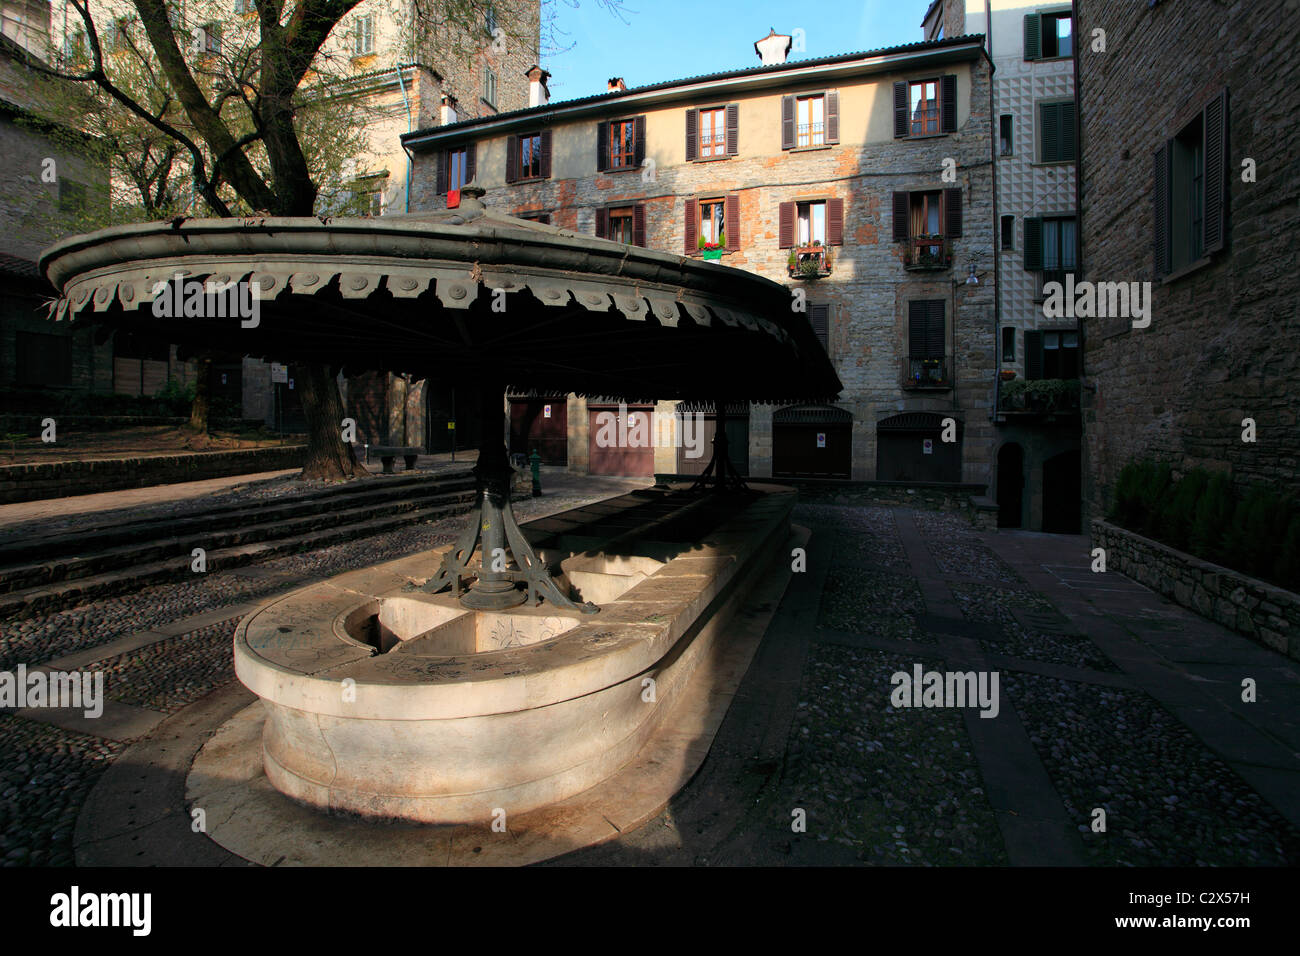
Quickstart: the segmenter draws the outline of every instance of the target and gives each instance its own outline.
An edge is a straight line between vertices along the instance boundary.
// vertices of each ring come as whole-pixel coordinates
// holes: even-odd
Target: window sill
[[[944,132],[927,134],[911,135],[895,138],[901,141],[918,140],[929,140],[947,137],[954,135],[954,132]]]
[[[1073,166],[1077,165],[1076,159],[1053,161],[1034,161],[1030,163],[1031,167],[1050,167]]]
[[[499,112],[498,107],[493,103],[483,98],[479,101],[490,109],[495,113]]]
[[[507,185],[523,185],[544,182],[548,181],[548,177],[536,176],[538,177],[533,177],[521,178],[507,182]]]
[[[1213,260],[1213,256],[1207,255],[1175,270],[1161,279],[1161,285],[1164,286],[1180,280],[1185,277],[1202,269],[1211,264]]]
[[[828,150],[840,144],[828,143],[814,146],[792,147],[785,151],[791,153],[801,153]]]
[[[689,162],[698,163],[705,163],[723,161],[730,159],[734,157],[727,155],[719,156],[699,157]]]
[[[640,171],[640,166],[631,165],[633,166],[612,167],[598,171],[598,174],[614,174]]]

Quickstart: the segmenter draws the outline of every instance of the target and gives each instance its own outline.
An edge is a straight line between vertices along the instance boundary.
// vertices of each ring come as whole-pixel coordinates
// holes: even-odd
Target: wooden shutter
[[[949,188],[944,190],[944,205],[945,237],[950,239],[962,237],[963,216],[962,203],[962,188]]]
[[[945,330],[945,304],[943,299],[937,300],[913,300],[909,302],[909,355],[910,359],[931,358],[942,358],[946,355]]]
[[[893,241],[906,241],[910,235],[910,194],[906,191],[894,191],[892,197]]]
[[[465,146],[466,158],[466,183],[474,182],[476,175],[476,160],[477,146],[474,142]]]
[[[437,158],[436,179],[436,192],[440,195],[447,193],[449,186],[449,172],[448,174],[450,150],[444,150],[439,153]]]
[[[543,130],[540,135],[540,174],[542,178],[550,178],[552,173],[552,130]]]
[[[780,202],[779,207],[779,248],[791,248],[795,245],[796,208],[794,202]]]
[[[509,136],[506,142],[507,153],[506,174],[506,179],[507,183],[511,183],[516,182],[519,178],[519,140],[517,136]]]
[[[1205,106],[1203,112],[1204,158],[1203,251],[1205,255],[1222,250],[1226,243],[1226,230],[1228,133],[1227,90],[1223,89]]]
[[[599,238],[608,238],[608,210],[604,208],[599,208],[596,210],[595,229],[595,235]]]
[[[1062,160],[1076,160],[1075,144],[1076,134],[1076,106],[1074,102],[1059,103],[1057,108],[1059,123],[1058,158]]]
[[[940,100],[941,114],[941,132],[955,132],[957,127],[957,75],[942,75],[941,82]]]
[[[633,208],[633,244],[642,247],[646,247],[646,232],[645,209],[644,204],[638,203]]]
[[[1040,104],[1039,111],[1040,118],[1041,162],[1048,163],[1058,161],[1062,158],[1060,154],[1060,139],[1061,131],[1058,104]]]
[[[829,144],[838,144],[840,139],[839,132],[839,98],[838,91],[832,90],[825,93],[825,136],[824,141]]]
[[[725,151],[728,156],[738,155],[738,118],[739,108],[738,103],[731,103],[726,106],[726,136]]]
[[[636,116],[634,122],[634,163],[639,168],[644,160],[646,153],[646,115]]]
[[[1024,269],[1028,271],[1041,271],[1043,267],[1043,217],[1026,217],[1024,221]]]
[[[829,351],[829,318],[830,308],[829,304],[811,304],[809,311],[809,319],[816,337],[825,351]]]
[[[698,201],[694,199],[687,199],[685,203],[685,224],[684,237],[685,253],[689,255],[698,252],[698,233],[700,218]]]
[[[1040,380],[1043,375],[1043,366],[1042,331],[1026,330],[1024,334],[1024,355],[1027,380]]]
[[[909,105],[909,85],[907,81],[897,81],[894,85],[894,138],[905,138],[909,136],[910,130]]]
[[[609,164],[609,145],[610,123],[607,121],[603,121],[598,124],[597,131],[597,149],[596,168],[598,172],[607,171]]]
[[[1153,223],[1154,269],[1157,279],[1170,273],[1170,260],[1171,256],[1169,218],[1170,165],[1172,150],[1170,140],[1155,151],[1154,160],[1153,183]]]
[[[726,195],[724,202],[724,226],[727,250],[735,250],[740,248],[739,219],[739,199],[736,194]]]
[[[1041,59],[1041,14],[1027,14],[1024,19],[1024,60],[1029,61]]]
[[[794,148],[795,142],[795,97],[791,95],[782,96],[782,150],[788,150]]]
[[[698,159],[698,109],[687,109],[686,114],[686,161],[692,161]]]
[[[930,357],[941,358],[946,357],[946,305],[944,299],[929,300],[928,319],[926,333],[926,349]]]
[[[838,198],[827,200],[827,227],[826,240],[828,245],[842,245],[843,241],[844,211],[844,201]]]

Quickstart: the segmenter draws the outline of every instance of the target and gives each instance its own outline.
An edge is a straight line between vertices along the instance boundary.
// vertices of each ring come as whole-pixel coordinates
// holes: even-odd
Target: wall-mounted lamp
[[[969,272],[967,278],[966,276],[965,284],[974,286],[975,285],[979,285],[979,278],[976,271],[976,267],[974,262],[971,262],[969,266]]]

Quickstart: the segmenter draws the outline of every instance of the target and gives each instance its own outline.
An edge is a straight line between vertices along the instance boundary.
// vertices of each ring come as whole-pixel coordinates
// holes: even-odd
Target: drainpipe
[[[408,133],[412,131],[412,120],[410,104],[402,74],[403,67],[399,63],[395,70],[405,107],[408,120]],[[413,165],[411,155],[408,148],[403,143],[403,149],[407,157],[407,168],[405,186],[405,212],[410,213],[410,194],[412,178],[412,169]]]

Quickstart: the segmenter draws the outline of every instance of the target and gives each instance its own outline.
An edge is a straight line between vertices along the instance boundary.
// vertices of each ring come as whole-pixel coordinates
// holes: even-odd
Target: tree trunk
[[[197,376],[195,382],[195,392],[191,407],[190,428],[201,435],[206,435],[210,432],[209,409],[210,405],[209,398],[212,362],[211,358],[199,357],[196,362]]]
[[[369,474],[357,460],[352,445],[342,441],[342,424],[344,409],[337,385],[328,368],[318,365],[299,366],[300,399],[308,427],[307,456],[300,479],[342,480]]]

